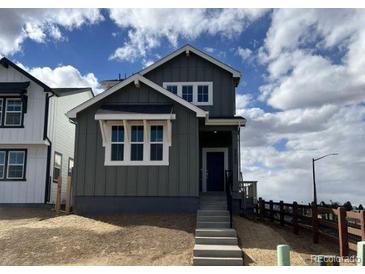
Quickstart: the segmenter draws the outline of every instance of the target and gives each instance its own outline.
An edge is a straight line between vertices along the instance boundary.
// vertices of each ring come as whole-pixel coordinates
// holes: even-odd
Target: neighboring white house
[[[1,58],[0,63],[0,204],[33,204],[54,203],[56,199],[56,183],[54,183],[57,174],[61,174],[63,179],[63,197],[67,180],[67,176],[71,171],[73,163],[75,132],[75,127],[64,114],[69,110],[91,98],[93,94],[91,88],[51,88],[22,69],[6,58]]]

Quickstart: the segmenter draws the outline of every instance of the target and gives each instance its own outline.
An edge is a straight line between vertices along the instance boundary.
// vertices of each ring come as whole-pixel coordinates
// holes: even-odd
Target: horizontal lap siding
[[[119,91],[79,114],[77,120],[78,126],[76,143],[78,144],[75,167],[75,195],[80,196],[198,196],[198,190],[198,120],[195,113],[148,87],[142,84],[140,88],[130,85]],[[172,123],[172,144],[169,149],[169,166],[104,166],[105,151],[103,146],[99,124],[94,118],[95,113],[100,106],[106,103],[139,104],[172,104],[176,118]]]
[[[188,57],[184,52],[178,56],[144,75],[147,78],[162,86],[163,82],[201,82],[206,81],[213,82],[213,106],[199,106],[203,109],[209,111],[211,117],[216,116],[233,116],[235,113],[235,89],[232,76],[230,73],[191,52]]]

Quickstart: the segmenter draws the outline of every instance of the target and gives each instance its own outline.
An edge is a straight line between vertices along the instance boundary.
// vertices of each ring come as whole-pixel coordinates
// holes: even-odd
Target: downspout
[[[46,204],[49,202],[50,198],[50,163],[51,159],[52,143],[48,136],[48,128],[49,108],[49,104],[50,98],[54,96],[54,94],[50,95],[46,94],[45,101],[45,110],[44,123],[43,140],[48,141],[49,145],[47,149],[47,167],[46,171],[45,188],[45,192],[44,203]]]

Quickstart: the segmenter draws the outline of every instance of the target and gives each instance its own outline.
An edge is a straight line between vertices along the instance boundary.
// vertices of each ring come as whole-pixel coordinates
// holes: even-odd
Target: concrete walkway
[[[227,203],[225,193],[219,192],[217,193],[202,193],[200,199],[200,209],[197,213],[197,227],[195,235],[195,245],[193,253],[193,265],[210,266],[232,266],[243,265],[242,252],[238,245],[237,234],[235,229],[230,228],[230,217],[229,212],[227,209]]]

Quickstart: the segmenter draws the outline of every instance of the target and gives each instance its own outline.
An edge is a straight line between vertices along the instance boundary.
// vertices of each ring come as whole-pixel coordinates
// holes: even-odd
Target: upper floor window
[[[22,149],[11,149],[7,150],[0,150],[0,180],[24,180],[25,178],[26,160],[26,150]]]
[[[183,99],[196,105],[213,105],[213,82],[164,82],[163,85],[164,88],[183,98]]]
[[[167,90],[175,94],[176,96],[177,94],[177,89],[178,91],[177,85],[167,85],[166,88]]]
[[[72,173],[74,165],[74,159],[69,157],[68,162],[68,176],[72,176]]]
[[[187,101],[189,102],[193,102],[193,86],[191,85],[183,85],[182,88],[182,98]]]
[[[0,98],[0,126],[7,127],[21,127],[23,123],[23,102],[21,98],[9,98],[3,97],[5,98]]]

